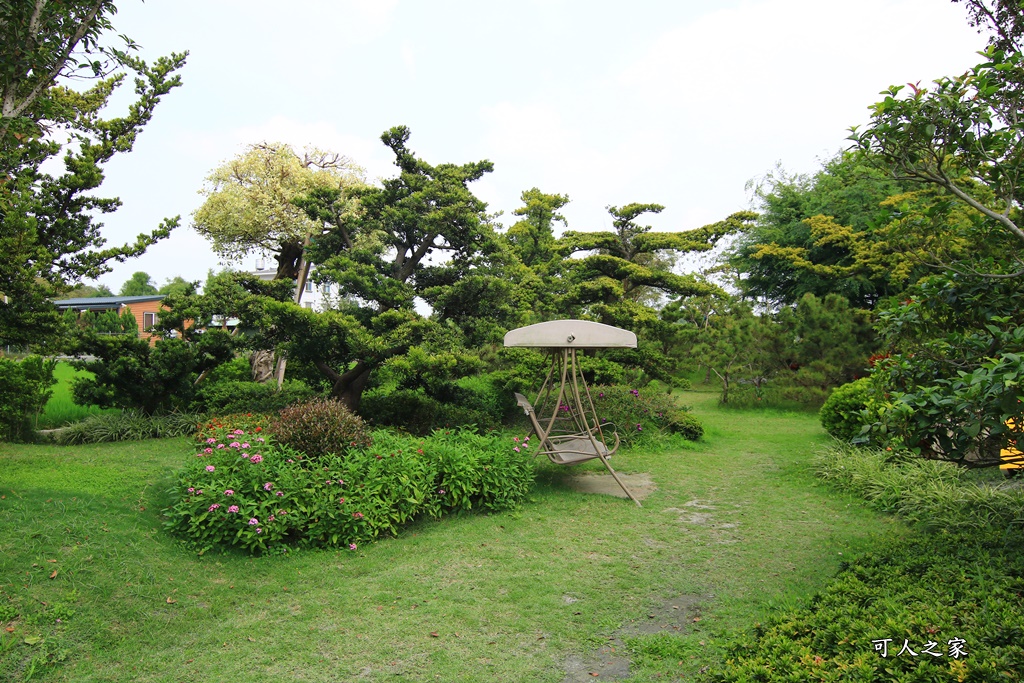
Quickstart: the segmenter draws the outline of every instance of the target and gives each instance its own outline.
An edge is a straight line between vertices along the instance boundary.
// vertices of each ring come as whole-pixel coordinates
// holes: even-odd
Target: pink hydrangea
[[[205,467],[206,471],[210,472],[214,472],[215,470],[215,466],[211,465],[209,465]]]
[[[240,508],[236,505],[231,505],[227,510],[228,513],[238,513],[239,509]]]

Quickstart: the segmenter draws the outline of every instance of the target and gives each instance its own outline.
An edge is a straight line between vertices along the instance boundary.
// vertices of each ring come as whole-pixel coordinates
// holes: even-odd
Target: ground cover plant
[[[863,497],[873,506],[917,522],[917,533],[846,563],[837,578],[805,607],[782,611],[745,633],[727,648],[725,663],[710,677],[715,682],[820,680],[825,681],[1019,681],[1024,674],[1024,653],[1019,644],[1024,632],[1024,549],[1021,544],[1024,529],[1024,492],[995,484],[950,462],[920,460],[905,452],[858,448],[838,442],[816,458],[817,474],[837,488]]]

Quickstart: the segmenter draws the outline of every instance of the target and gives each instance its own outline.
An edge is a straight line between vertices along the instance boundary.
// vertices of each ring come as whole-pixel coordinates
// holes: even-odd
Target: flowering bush
[[[613,386],[590,386],[590,394],[602,425],[613,425],[625,446],[633,446],[654,440],[665,434],[678,434],[689,440],[699,440],[703,434],[703,427],[699,421],[675,403],[671,397],[662,393],[644,391],[619,385]]]
[[[282,409],[270,423],[269,428],[278,443],[286,445],[304,454],[309,458],[319,458],[329,454],[341,455],[351,448],[371,446],[372,440],[363,420],[351,412],[335,399],[316,398]]]
[[[468,431],[437,432],[423,439],[380,430],[373,433],[373,446],[351,447],[343,454],[325,453],[313,458],[250,429],[225,429],[196,442],[196,452],[180,474],[171,494],[175,502],[165,512],[167,528],[187,538],[201,553],[216,546],[237,546],[254,553],[291,545],[311,547],[352,547],[381,535],[397,533],[401,526],[419,516],[438,517],[449,511],[470,509],[501,510],[521,503],[534,479],[533,461],[528,451],[514,451],[515,444],[502,436],[481,436]]]

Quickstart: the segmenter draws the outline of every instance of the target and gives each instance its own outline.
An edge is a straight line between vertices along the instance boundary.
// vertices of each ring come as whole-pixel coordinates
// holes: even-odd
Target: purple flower
[[[349,549],[354,551],[357,547],[355,543],[350,543],[349,545]]]
[[[259,523],[258,519],[254,517],[248,521],[248,525],[255,526],[259,524]]]
[[[210,472],[214,472],[215,470],[215,466],[211,465],[209,465],[205,467],[206,471]]]
[[[238,513],[239,509],[240,508],[236,505],[231,505],[227,510],[228,513]]]
[[[229,496],[233,495],[234,494],[234,490],[230,489],[228,489],[224,491],[224,495]]]
[[[642,427],[641,424],[638,423],[636,426],[637,431],[642,431]]]
[[[599,398],[603,398],[604,397],[604,393],[602,392],[599,393]]]
[[[639,395],[639,391],[636,389],[632,389],[630,393],[634,394],[633,395],[638,397]]]
[[[257,527],[255,531],[256,531],[257,534],[261,534],[262,532],[262,528]]]
[[[269,491],[273,489],[273,484],[270,482],[266,482],[263,486],[264,490]]]
[[[212,512],[220,507],[220,505],[216,503],[213,503],[208,509],[208,511]]]
[[[280,497],[284,496],[284,493],[281,491],[277,491],[276,490],[275,495]]]
[[[263,459],[261,455],[259,454],[255,454],[251,456],[250,461],[251,463],[256,464],[260,463]]]

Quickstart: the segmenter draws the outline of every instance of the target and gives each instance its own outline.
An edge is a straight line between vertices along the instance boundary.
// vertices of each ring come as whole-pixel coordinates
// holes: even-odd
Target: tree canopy
[[[162,97],[181,83],[177,71],[184,65],[186,54],[172,54],[150,65],[126,52],[102,47],[115,8],[112,2],[37,2],[4,3],[0,9],[0,23],[4,37],[0,49],[0,98],[3,109],[0,136],[0,249],[5,257],[0,264],[0,344],[36,343],[55,331],[60,320],[49,300],[84,278],[94,278],[109,270],[109,262],[135,257],[177,225],[177,218],[166,219],[149,234],[140,235],[134,243],[105,249],[100,217],[119,208],[120,200],[90,195],[104,180],[103,166],[117,154],[129,151]],[[134,72],[136,99],[123,117],[99,118],[116,90],[125,80],[125,71]],[[43,170],[46,161],[63,153],[63,172],[56,174]],[[64,84],[83,78],[92,84],[81,92]]]

